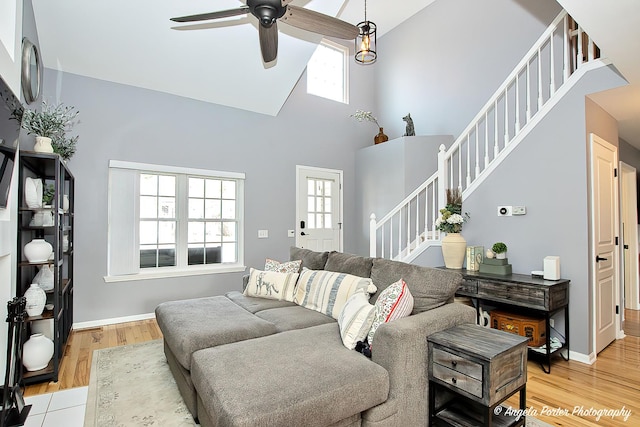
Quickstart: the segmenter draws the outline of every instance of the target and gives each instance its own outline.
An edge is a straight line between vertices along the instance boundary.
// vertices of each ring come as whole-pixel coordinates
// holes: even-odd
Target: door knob
[[[598,254],[596,257],[596,262],[602,261],[606,261],[608,259],[606,258],[600,257]]]
[[[308,234],[303,231],[299,234],[301,234],[301,236],[307,236]]]

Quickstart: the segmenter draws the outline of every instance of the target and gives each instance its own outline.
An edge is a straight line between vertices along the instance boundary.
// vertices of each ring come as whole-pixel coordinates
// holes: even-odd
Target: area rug
[[[84,427],[166,426],[179,427],[191,427],[196,425],[181,396],[171,374],[163,352],[162,339],[148,342],[99,350],[94,351],[90,375],[90,381],[84,423]]]
[[[90,381],[84,423],[84,427],[119,427],[152,426],[190,427],[197,426],[182,399],[165,359],[162,340],[156,340],[143,343],[123,346],[94,351],[90,375]],[[552,427],[532,417],[527,417],[526,427]]]

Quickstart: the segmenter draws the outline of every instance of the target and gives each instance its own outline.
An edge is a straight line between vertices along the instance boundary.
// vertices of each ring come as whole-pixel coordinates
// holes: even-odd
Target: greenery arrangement
[[[446,207],[440,210],[441,215],[435,222],[436,229],[448,233],[461,233],[463,223],[467,221],[470,217],[468,213],[462,214],[462,196],[459,189],[447,189],[447,202]]]
[[[495,242],[492,247],[492,251],[497,254],[507,252],[507,246],[505,243],[501,242]]]
[[[78,136],[68,137],[67,134],[73,127],[79,113],[74,107],[63,105],[65,104],[52,105],[43,101],[42,111],[37,111],[25,109],[22,115],[21,126],[30,134],[34,134],[39,136],[52,138],[52,146],[55,152],[61,155],[64,160],[70,159],[76,151]]]
[[[358,110],[353,114],[350,116],[353,117],[359,122],[367,121],[370,122],[375,123],[378,128],[380,128],[381,127],[378,122],[375,116],[373,116],[372,112],[367,112],[362,110]]]
[[[53,200],[55,194],[55,190],[54,185],[50,184],[48,184],[44,186],[43,191],[43,204],[46,205],[50,205]]]

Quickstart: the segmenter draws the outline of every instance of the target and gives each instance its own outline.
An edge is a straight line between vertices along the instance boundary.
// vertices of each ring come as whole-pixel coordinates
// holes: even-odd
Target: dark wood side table
[[[505,332],[470,324],[464,324],[430,335],[428,339],[429,425],[476,426],[525,426],[527,366],[527,338]],[[520,412],[507,409],[500,404],[519,391]],[[436,394],[443,388],[453,393],[454,398],[436,407]]]
[[[552,355],[560,354],[565,360],[569,360],[569,288],[570,280],[564,279],[552,281],[521,274],[499,275],[482,273],[463,269],[458,271],[463,275],[464,281],[457,291],[455,295],[469,297],[476,300],[476,306],[479,312],[481,302],[502,307],[517,313],[528,314],[545,318],[546,336],[546,345],[544,350],[530,347],[530,354],[542,359],[540,364],[545,373],[550,373],[551,365],[550,360]],[[551,317],[560,311],[564,311],[564,341],[561,347],[555,349],[551,349],[551,330],[550,321]],[[566,355],[562,354],[562,350],[566,350]]]

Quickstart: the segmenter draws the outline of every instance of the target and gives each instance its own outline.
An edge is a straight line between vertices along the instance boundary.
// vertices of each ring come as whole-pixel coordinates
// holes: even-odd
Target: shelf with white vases
[[[42,269],[47,268],[51,270],[53,277],[53,287],[45,291],[48,307],[38,316],[25,316],[24,344],[32,334],[38,334],[37,327],[45,322],[51,327],[51,336],[54,346],[54,353],[52,358],[44,369],[33,371],[23,368],[22,377],[25,384],[30,384],[58,380],[59,366],[73,321],[73,269],[74,253],[73,248],[74,226],[74,177],[59,155],[55,154],[20,151],[18,190],[19,194],[17,253],[16,296],[22,296]],[[52,253],[46,261],[30,262],[24,254],[24,248],[32,239],[44,239],[51,245]],[[49,185],[53,190],[52,199],[46,208],[39,206],[41,195],[40,189],[37,197],[33,198],[33,188],[26,188],[28,185],[45,188]],[[51,217],[44,217],[44,224],[40,225],[41,218],[37,218],[34,225],[34,216],[43,212],[51,212]]]

